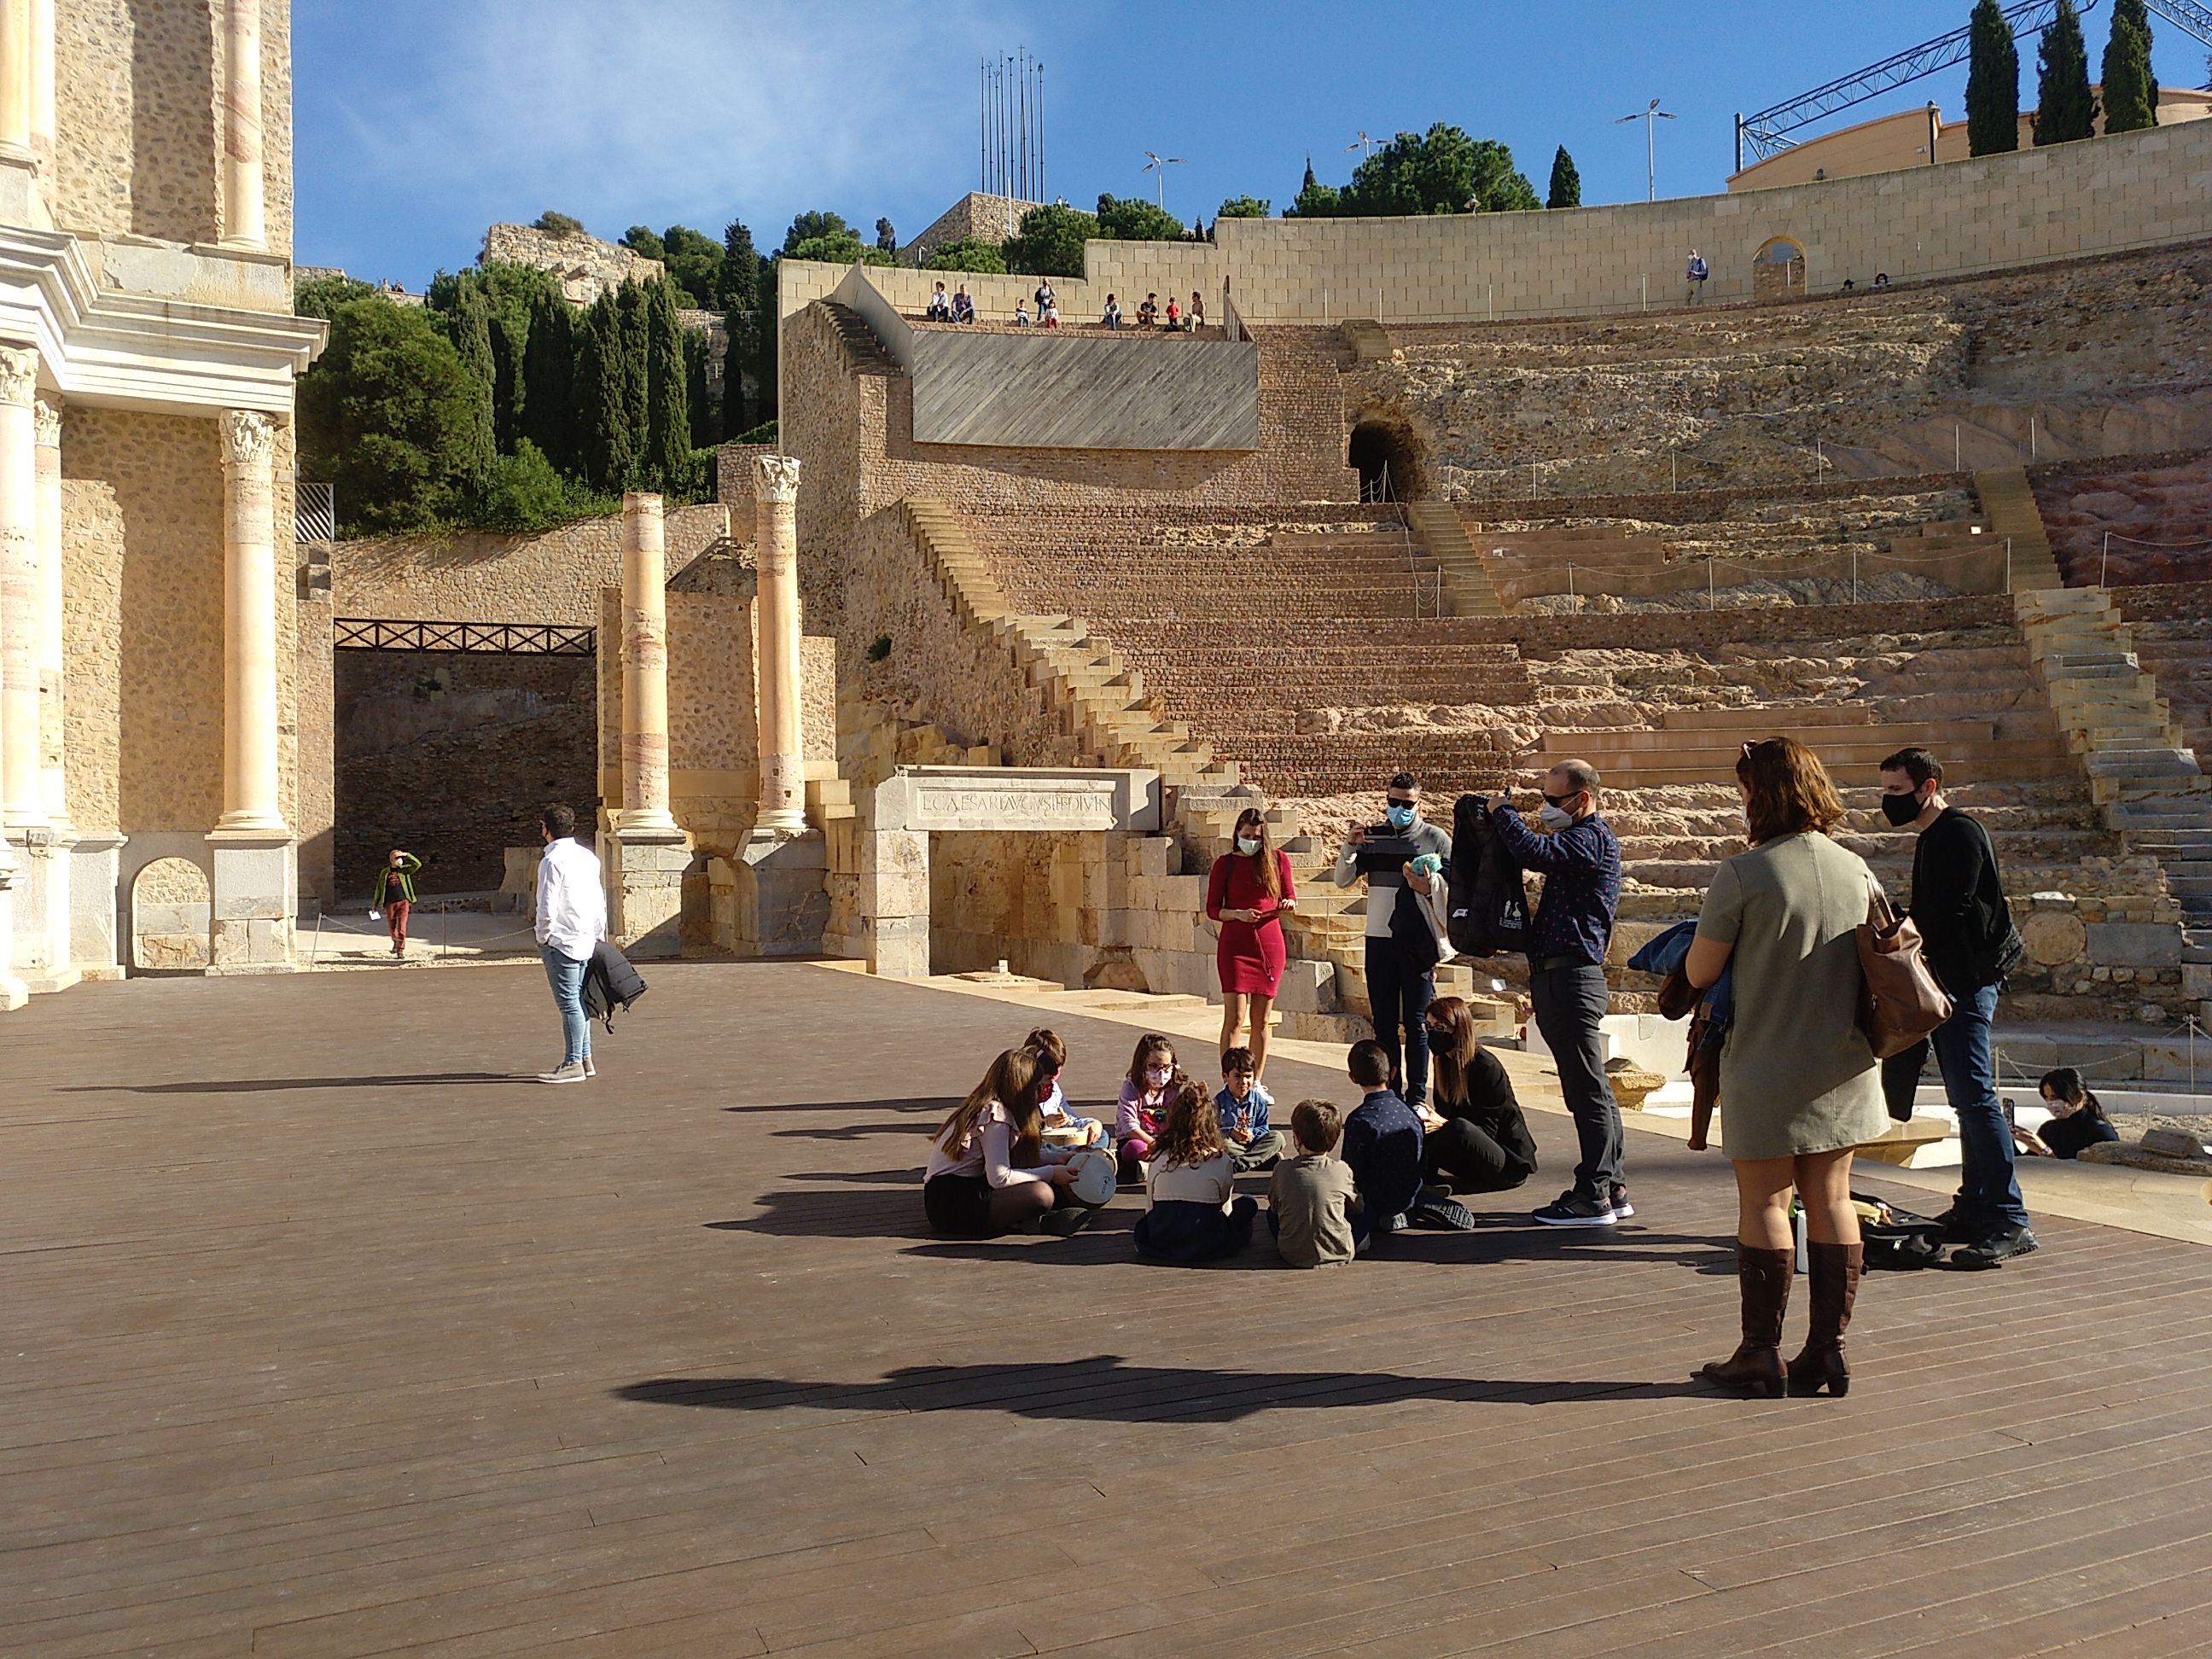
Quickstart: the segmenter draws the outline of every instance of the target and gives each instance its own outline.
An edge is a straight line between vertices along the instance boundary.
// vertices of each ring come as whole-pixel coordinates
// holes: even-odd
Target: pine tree
[[[2018,148],[2019,58],[2013,33],[1999,0],[1977,0],[1971,23],[1970,67],[1966,93],[1970,153],[1976,156],[2013,151]]]
[[[670,493],[680,492],[686,481],[691,449],[684,338],[678,316],[674,283],[665,278],[653,284],[646,302],[648,420],[641,473],[653,488]]]
[[[2102,98],[2106,133],[2132,131],[2157,125],[2157,88],[2151,65],[2151,29],[2145,0],[2117,0],[2102,64]]]
[[[1546,205],[1548,210],[1578,208],[1582,205],[1578,171],[1565,148],[1562,145],[1557,148],[1551,173]]]
[[[636,463],[627,405],[623,331],[612,291],[603,291],[587,314],[579,375],[581,471],[593,488],[611,491],[625,489]]]
[[[634,464],[641,465],[647,451],[648,437],[649,396],[647,297],[642,287],[633,281],[623,283],[616,296],[615,310],[620,342],[622,384],[629,428],[629,447]]]
[[[496,365],[490,330],[490,311],[479,283],[465,273],[458,289],[454,307],[447,320],[453,343],[469,378],[471,416],[453,461],[453,472],[465,490],[474,493],[488,478],[497,452],[494,407]]]
[[[573,476],[582,472],[576,433],[575,375],[577,349],[575,316],[567,301],[556,293],[540,293],[532,301],[522,370],[520,430],[556,470]]]
[[[2034,123],[2034,143],[2038,147],[2081,140],[2094,136],[2096,111],[2087,75],[2086,44],[2072,0],[2057,0],[2055,18],[2044,32],[2039,52],[2039,105]]]

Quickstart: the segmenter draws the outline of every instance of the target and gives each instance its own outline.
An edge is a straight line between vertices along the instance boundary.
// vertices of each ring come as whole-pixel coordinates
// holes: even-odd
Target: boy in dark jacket
[[[1365,1213],[1376,1233],[1395,1231],[1407,1225],[1407,1213],[1420,1197],[1425,1139],[1419,1121],[1410,1106],[1389,1087],[1390,1064],[1382,1044],[1366,1039],[1352,1046],[1348,1060],[1350,1079],[1364,1091],[1363,1101],[1345,1122],[1340,1156],[1351,1171]]]

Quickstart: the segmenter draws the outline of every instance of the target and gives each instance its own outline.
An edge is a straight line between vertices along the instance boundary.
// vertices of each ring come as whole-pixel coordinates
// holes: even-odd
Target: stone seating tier
[[[2202,763],[2212,762],[2212,581],[2118,586],[2109,590],[2113,605],[2129,622],[2142,666],[2152,674],[2177,723]]]

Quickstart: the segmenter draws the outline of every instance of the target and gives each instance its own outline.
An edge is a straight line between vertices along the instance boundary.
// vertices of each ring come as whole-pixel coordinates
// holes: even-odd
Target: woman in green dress
[[[1863,989],[1856,932],[1867,917],[1875,879],[1863,860],[1828,838],[1845,813],[1816,755],[1790,737],[1777,737],[1745,746],[1735,767],[1751,845],[1720,866],[1705,902],[1684,971],[1693,988],[1710,987],[1733,960],[1734,1018],[1721,1057],[1719,1109],[1739,1194],[1738,1258],[1743,1340],[1731,1358],[1705,1366],[1706,1378],[1731,1391],[1778,1397],[1788,1383],[1804,1392],[1846,1393],[1850,1375],[1843,1344],[1863,1261],[1857,1218],[1849,1200],[1852,1151],[1887,1127],[1877,1062],[1856,1021]],[[1804,1206],[1813,1318],[1807,1347],[1784,1368],[1780,1353],[1782,1328],[1796,1264],[1789,1201],[1793,1188]]]

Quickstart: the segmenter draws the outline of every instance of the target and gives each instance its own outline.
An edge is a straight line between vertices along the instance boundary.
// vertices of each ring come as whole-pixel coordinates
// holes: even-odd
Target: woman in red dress
[[[1247,808],[1237,818],[1234,831],[1234,851],[1217,858],[1210,875],[1205,914],[1220,926],[1216,962],[1225,1006],[1220,1046],[1224,1052],[1237,1044],[1239,1030],[1249,1021],[1255,1074],[1264,1073],[1270,1012],[1287,960],[1280,916],[1296,908],[1290,859],[1270,846],[1266,820],[1258,810]]]

